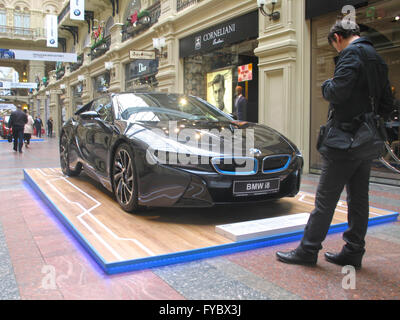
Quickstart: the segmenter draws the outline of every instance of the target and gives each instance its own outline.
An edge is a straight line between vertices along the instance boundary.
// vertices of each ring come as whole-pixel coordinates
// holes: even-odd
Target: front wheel
[[[125,144],[121,144],[117,149],[113,161],[112,174],[113,188],[115,196],[119,204],[125,211],[130,212],[139,210],[138,202],[137,181],[136,176],[136,172],[134,162],[134,155],[132,150],[129,145]]]
[[[63,174],[64,174],[68,176],[78,176],[82,170],[82,166],[79,162],[75,168],[71,168],[69,158],[69,145],[67,136],[63,133],[61,139],[60,144],[60,161],[61,167]]]

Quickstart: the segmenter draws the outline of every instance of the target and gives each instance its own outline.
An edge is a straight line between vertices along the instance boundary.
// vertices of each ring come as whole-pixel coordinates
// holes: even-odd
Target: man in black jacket
[[[24,127],[27,122],[28,121],[27,116],[22,110],[20,105],[18,105],[16,110],[12,112],[9,121],[8,125],[11,129],[12,127],[14,141],[13,143],[13,147],[14,151],[17,151],[17,147],[20,153],[22,153],[22,148],[24,140]]]
[[[304,231],[304,235],[300,244],[296,249],[289,252],[276,252],[277,258],[282,262],[295,264],[316,265],[319,250],[323,248],[321,244],[325,238],[331,223],[336,206],[344,187],[346,186],[348,210],[348,229],[342,234],[345,244],[339,253],[325,252],[326,261],[340,265],[351,265],[357,268],[361,268],[362,258],[365,252],[365,236],[367,231],[369,211],[369,200],[368,196],[371,159],[355,159],[342,153],[342,149],[328,154],[322,154],[323,162],[321,175],[316,195],[315,208],[312,212]],[[325,81],[322,86],[323,97],[330,102],[330,109],[334,115],[334,121],[340,124],[344,122],[349,123],[358,115],[372,111],[369,96],[367,72],[360,46],[363,48],[368,57],[368,64],[374,71],[374,91],[370,94],[375,96],[380,108],[380,113],[387,112],[393,104],[388,77],[388,67],[377,53],[368,39],[360,36],[360,28],[356,25],[351,28],[345,28],[339,20],[332,28],[328,36],[328,41],[339,53],[336,62],[334,77]]]

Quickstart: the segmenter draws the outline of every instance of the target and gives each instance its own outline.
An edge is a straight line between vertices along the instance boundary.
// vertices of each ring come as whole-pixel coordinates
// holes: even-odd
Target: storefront
[[[335,21],[343,6],[350,4],[356,8],[355,20],[360,27],[362,35],[370,38],[378,52],[388,64],[389,70],[389,78],[396,101],[392,113],[386,120],[389,138],[393,151],[400,157],[399,112],[400,100],[400,16],[400,4],[398,0],[352,1],[338,1],[322,6],[320,0],[307,0],[307,18],[311,20],[312,40],[311,73],[311,127],[310,140],[311,146],[315,146],[320,125],[326,121],[328,109],[328,102],[323,99],[320,85],[327,79],[332,77],[334,70],[334,63],[333,59],[337,54],[335,50],[328,45],[327,36],[330,28]],[[400,181],[400,175],[392,172],[383,166],[381,162],[375,161],[372,173],[372,178],[378,181],[383,178],[393,181]],[[321,166],[321,157],[315,148],[310,148],[310,171],[318,172]],[[385,158],[392,165],[400,169],[398,165],[388,153]]]
[[[181,39],[179,45],[179,58],[183,59],[184,69],[184,93],[201,97],[225,112],[232,114],[235,91],[235,87],[240,84],[244,89],[244,94],[248,101],[247,121],[258,122],[258,60],[253,51],[257,47],[258,29],[258,12],[255,11],[206,29]],[[246,70],[246,77],[242,79],[241,70]]]
[[[158,66],[159,64],[158,59],[137,59],[125,65],[125,90],[128,91],[136,90],[134,91],[143,90],[153,90],[158,87],[158,83],[156,77],[158,70]]]

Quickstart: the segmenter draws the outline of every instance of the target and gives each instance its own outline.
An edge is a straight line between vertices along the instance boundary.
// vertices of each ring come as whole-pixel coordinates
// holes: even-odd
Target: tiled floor
[[[298,243],[286,244],[186,263],[110,276],[104,274],[78,243],[23,180],[22,168],[59,167],[57,139],[51,139],[43,142],[32,142],[31,147],[20,154],[14,153],[9,143],[0,143],[0,299],[125,299],[148,300],[179,300],[226,299],[239,300],[292,299],[297,300],[306,299],[391,299],[400,300],[400,276],[398,269],[400,262],[400,222],[371,227],[366,238],[367,250],[362,269],[356,273],[355,289],[346,288],[346,276],[341,267],[325,262],[322,252],[339,250],[343,243],[340,234],[327,236],[318,264],[315,268],[289,265],[278,262],[275,257],[275,251],[294,248]],[[400,207],[400,188],[371,184],[371,205],[398,212]],[[302,190],[314,193],[318,177],[310,174],[303,179]]]

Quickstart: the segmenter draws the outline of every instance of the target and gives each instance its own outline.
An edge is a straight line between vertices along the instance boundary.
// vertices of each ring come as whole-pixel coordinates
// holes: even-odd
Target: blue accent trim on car
[[[211,163],[214,169],[219,173],[225,175],[241,176],[242,175],[253,175],[257,173],[258,169],[258,161],[256,158],[252,157],[231,157],[233,158],[227,157],[214,157],[211,159]],[[214,163],[214,162],[218,160],[222,160],[223,159],[233,159],[231,160],[240,159],[253,160],[254,165],[253,166],[253,170],[249,171],[242,171],[244,172],[238,171],[240,172],[234,171],[227,171],[221,170],[218,166],[218,164]]]

